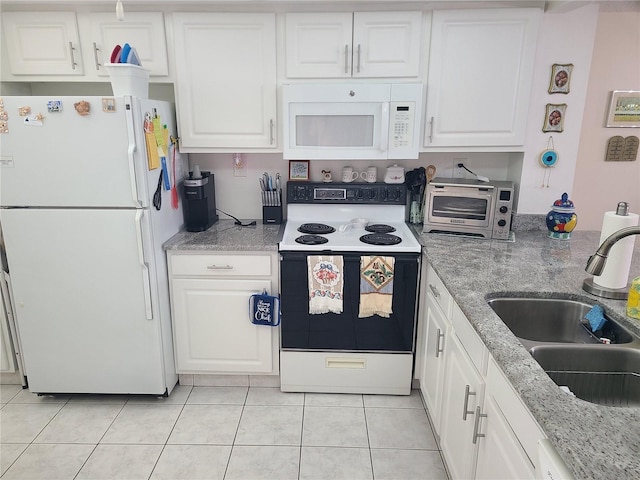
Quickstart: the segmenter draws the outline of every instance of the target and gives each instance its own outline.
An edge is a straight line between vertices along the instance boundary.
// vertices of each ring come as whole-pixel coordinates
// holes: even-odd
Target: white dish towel
[[[309,310],[309,314],[338,313],[343,313],[343,256],[307,256],[308,270]]]

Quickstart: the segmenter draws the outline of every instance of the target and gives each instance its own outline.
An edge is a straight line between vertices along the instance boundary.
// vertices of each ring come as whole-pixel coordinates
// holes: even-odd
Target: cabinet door
[[[11,73],[15,75],[83,75],[83,69],[76,16],[73,12],[3,12],[2,17],[3,30],[8,54]]]
[[[285,33],[286,75],[290,78],[351,78],[352,54],[352,13],[287,13],[285,18],[286,28]]]
[[[534,8],[510,8],[510,9],[434,11],[433,16],[427,95],[427,110],[425,122],[425,146],[520,146],[524,144],[527,114],[533,73],[536,42],[542,10]]]
[[[249,319],[249,299],[251,295],[271,290],[271,283],[270,279],[258,280],[228,279],[188,279],[175,279],[171,280],[174,335],[177,369],[178,373],[225,373],[234,372],[249,373],[272,372],[273,368],[272,341],[273,327],[254,325]]]
[[[482,401],[484,393],[484,384],[483,380],[468,357],[460,341],[454,333],[448,336],[445,379],[443,393],[442,416],[440,430],[440,439],[442,449],[452,480],[473,478],[477,455],[477,444],[473,443],[474,424],[476,415],[476,407],[482,408]]]
[[[93,64],[99,76],[109,76],[103,64],[108,63],[114,46],[128,44],[135,48],[142,66],[149,71],[151,76],[165,76],[169,74],[163,14],[159,12],[126,12],[124,21],[118,21],[112,13],[90,13],[91,39],[85,42],[85,54],[88,49],[92,55],[91,64],[87,59],[87,65]]]
[[[218,148],[276,148],[276,69],[275,14],[241,13],[175,13],[174,26],[176,69],[176,88],[179,130],[182,149],[188,152],[214,150]]]
[[[484,414],[487,416],[480,419],[479,433],[485,436],[477,439],[479,445],[478,460],[476,471],[476,480],[488,480],[535,479],[535,469],[501,411],[492,395],[487,394],[484,403]]]
[[[419,73],[421,36],[422,12],[416,11],[407,12],[355,12],[354,17],[353,42],[353,66],[352,73],[354,77],[417,77]]]
[[[424,354],[420,382],[420,388],[432,420],[436,433],[440,434],[440,427],[441,411],[446,350],[448,346],[449,326],[448,322],[433,298],[429,292],[426,296],[426,305],[424,321]]]

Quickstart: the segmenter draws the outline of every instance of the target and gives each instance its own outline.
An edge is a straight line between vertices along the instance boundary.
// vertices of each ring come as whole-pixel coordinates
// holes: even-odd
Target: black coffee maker
[[[218,221],[218,216],[216,212],[215,193],[214,176],[211,172],[205,171],[200,172],[197,166],[193,171],[189,172],[189,178],[184,180],[184,195],[183,208],[185,220],[186,230],[190,232],[199,232],[207,230],[209,227]]]

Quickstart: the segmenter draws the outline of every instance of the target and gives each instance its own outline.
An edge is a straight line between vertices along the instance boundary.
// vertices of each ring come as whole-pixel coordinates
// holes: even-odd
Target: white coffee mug
[[[355,172],[352,167],[346,166],[347,167],[343,167],[342,174],[342,181],[346,183],[348,183],[352,182],[356,179],[357,179],[359,175],[358,172]]]
[[[361,173],[360,174],[361,178],[367,182],[369,183],[373,183],[377,181],[377,167],[373,166],[367,168],[367,170]]]

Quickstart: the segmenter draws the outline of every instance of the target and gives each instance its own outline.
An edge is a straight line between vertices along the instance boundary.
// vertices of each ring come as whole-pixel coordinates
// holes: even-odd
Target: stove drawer
[[[271,276],[273,271],[272,266],[272,256],[268,255],[248,255],[208,254],[170,254],[170,262],[171,274],[174,276],[188,276],[211,277],[234,276]]]
[[[281,376],[281,390],[287,392],[353,393],[368,394],[409,395],[411,391],[413,354],[354,353],[350,352],[322,352],[280,351]]]

